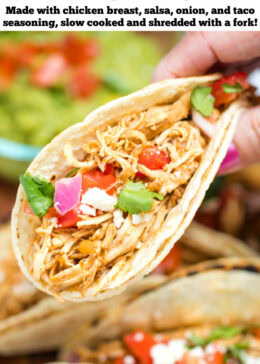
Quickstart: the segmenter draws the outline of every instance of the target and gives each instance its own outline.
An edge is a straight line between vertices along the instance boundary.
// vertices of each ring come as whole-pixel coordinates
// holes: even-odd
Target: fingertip
[[[151,82],[153,82],[152,83],[161,81],[167,79],[176,77],[168,70],[165,57],[159,63],[156,68],[153,74]]]
[[[241,161],[243,165],[245,165],[256,162],[260,162],[260,106],[255,106],[243,112],[240,117],[234,138],[234,142],[237,146]]]

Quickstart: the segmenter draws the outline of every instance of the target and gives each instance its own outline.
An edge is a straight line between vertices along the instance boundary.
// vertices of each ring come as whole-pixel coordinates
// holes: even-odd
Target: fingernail
[[[229,146],[228,150],[224,159],[222,162],[217,174],[219,175],[221,174],[230,173],[235,171],[239,169],[240,163],[240,159],[239,154],[237,148],[234,143],[231,143]]]

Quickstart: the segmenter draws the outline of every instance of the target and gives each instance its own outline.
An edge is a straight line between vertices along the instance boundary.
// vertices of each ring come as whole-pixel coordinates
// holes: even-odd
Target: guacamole
[[[92,92],[83,97],[75,97],[70,94],[66,85],[66,73],[55,83],[38,87],[31,80],[31,68],[36,68],[42,62],[41,54],[37,54],[32,66],[28,67],[23,65],[16,74],[12,82],[5,88],[0,88],[0,137],[35,146],[42,146],[49,142],[53,137],[65,128],[84,119],[88,113],[97,107],[117,97],[122,96],[141,88],[149,83],[154,68],[160,58],[161,54],[154,42],[141,35],[128,32],[78,32],[73,34],[80,39],[95,39],[99,48],[99,53],[91,62],[91,72],[98,78]],[[66,33],[56,32],[9,32],[1,34],[0,43],[0,82],[1,80],[1,57],[6,45],[33,42],[39,45],[47,43],[51,46],[66,36]]]

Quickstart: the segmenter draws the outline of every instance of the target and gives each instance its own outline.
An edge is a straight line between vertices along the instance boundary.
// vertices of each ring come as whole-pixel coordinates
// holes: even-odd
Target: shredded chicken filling
[[[57,293],[65,289],[73,288],[83,293],[86,288],[113,268],[115,272],[120,270],[121,263],[126,261],[131,254],[138,249],[156,233],[166,218],[168,213],[178,202],[181,198],[189,181],[199,165],[208,139],[200,133],[199,128],[189,119],[190,111],[190,91],[170,105],[155,106],[145,111],[134,114],[129,114],[116,121],[104,131],[96,130],[95,135],[82,146],[85,153],[85,159],[80,161],[76,159],[69,144],[64,147],[65,157],[72,168],[79,168],[79,173],[83,173],[97,167],[104,172],[106,164],[112,164],[115,168],[116,181],[115,186],[118,193],[129,179],[134,180],[137,170],[145,175],[145,181],[147,188],[164,196],[162,201],[155,200],[152,210],[146,213],[145,222],[134,225],[130,214],[124,213],[124,219],[122,225],[117,229],[113,219],[113,212],[102,212],[98,211],[97,216],[82,215],[76,228],[57,228],[55,220],[43,216],[41,226],[37,229],[38,236],[32,247],[32,255],[33,274],[36,280],[40,280]],[[158,146],[160,150],[168,154],[171,161],[160,170],[152,170],[143,165],[138,163],[138,157],[141,151],[147,146]]]

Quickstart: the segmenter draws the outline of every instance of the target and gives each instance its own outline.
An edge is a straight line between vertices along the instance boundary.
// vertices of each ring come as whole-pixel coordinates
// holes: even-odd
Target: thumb
[[[243,112],[238,123],[237,129],[233,140],[232,147],[233,151],[232,151],[234,158],[230,158],[226,157],[222,163],[219,172],[221,174],[232,172],[241,169],[247,165],[253,163],[260,161],[260,106],[257,106]]]

